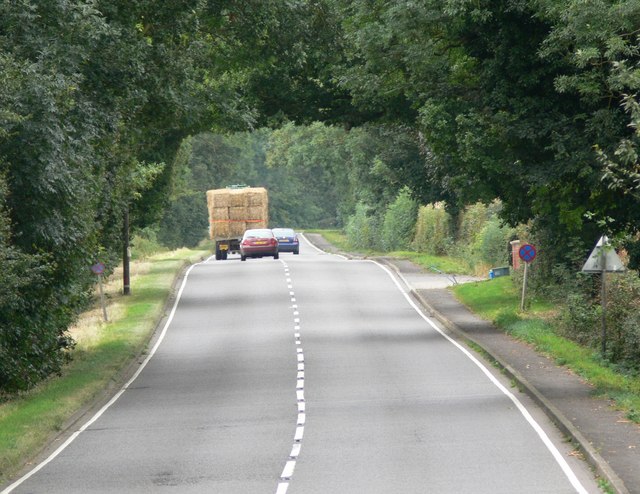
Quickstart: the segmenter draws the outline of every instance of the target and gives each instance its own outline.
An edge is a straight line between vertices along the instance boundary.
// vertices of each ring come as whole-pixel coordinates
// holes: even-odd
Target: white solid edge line
[[[196,266],[207,262],[211,257],[204,261],[191,265],[186,272],[172,309],[159,337],[152,349],[133,376],[125,384],[91,419],[84,424],[76,431],[47,458],[23,476],[3,490],[0,494],[7,494],[9,493],[43,468],[54,459],[80,435],[84,431],[103,415],[106,410],[118,400],[118,399],[135,380],[139,375],[153,356],[162,342],[169,327],[172,321],[189,275],[192,269]]]
[[[588,494],[588,492],[577,477],[562,455],[552,442],[548,436],[520,401],[492,375],[490,371],[474,356],[465,348],[445,333],[428,317],[421,311],[410,297],[402,288],[392,272],[388,268],[373,260],[367,260],[367,262],[372,262],[382,269],[388,274],[410,304],[423,319],[434,329],[454,345],[474,363],[490,380],[494,385],[514,403],[520,412],[535,431],[543,442],[563,471],[565,475],[577,492],[581,494]]]

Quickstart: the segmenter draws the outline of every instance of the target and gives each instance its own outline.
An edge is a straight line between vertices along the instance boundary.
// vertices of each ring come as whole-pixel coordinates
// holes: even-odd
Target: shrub
[[[606,316],[607,338],[606,344],[607,354],[603,356],[606,360],[623,368],[636,371],[640,371],[640,279],[637,272],[632,271],[613,275],[607,275],[607,295]],[[600,289],[601,277],[579,275],[580,282],[563,285],[570,290],[565,292],[563,304],[557,326],[559,333],[581,344],[596,349],[601,348],[602,311]]]
[[[378,240],[379,222],[375,216],[370,215],[371,208],[367,205],[363,203],[357,203],[355,213],[348,218],[345,230],[349,244],[356,249],[375,249],[380,247]]]
[[[456,243],[463,245],[470,245],[474,243],[477,236],[483,229],[490,215],[488,207],[482,203],[477,203],[466,207],[460,216],[459,221]]]
[[[560,334],[582,345],[594,348],[599,341],[599,332],[601,317],[600,307],[594,303],[594,301],[582,293],[566,293],[566,298],[560,312],[556,327]]]
[[[192,248],[197,246],[202,239],[207,237],[208,232],[207,227],[208,218],[206,206],[201,192],[193,192],[191,193],[182,195],[176,198],[167,209],[164,214],[157,237],[162,244],[171,249],[176,249],[182,247]]]
[[[159,252],[166,251],[166,247],[160,244],[157,237],[157,233],[155,229],[150,227],[147,227],[137,232],[132,238],[131,243],[132,259],[145,259]]]
[[[417,202],[412,198],[408,189],[404,188],[398,195],[395,201],[389,205],[386,211],[382,225],[382,246],[383,250],[389,251],[408,248],[415,231],[418,206]]]
[[[514,230],[509,227],[501,225],[500,221],[494,217],[484,223],[483,227],[476,237],[474,244],[474,250],[478,255],[480,261],[493,266],[503,266],[508,265],[510,246],[509,242],[513,234]]]
[[[446,255],[450,248],[453,242],[449,234],[450,218],[448,214],[441,205],[431,205],[420,206],[418,210],[418,215],[416,223],[416,231],[413,243],[413,248],[418,251],[433,255]]]

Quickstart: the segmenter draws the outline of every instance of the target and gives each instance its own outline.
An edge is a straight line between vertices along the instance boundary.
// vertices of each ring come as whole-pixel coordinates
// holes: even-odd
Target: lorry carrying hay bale
[[[268,194],[266,189],[261,187],[226,187],[228,188],[209,190],[206,194],[210,225],[209,229],[210,237],[216,244],[216,259],[222,260],[226,259],[229,252],[239,252],[240,241],[245,230],[255,228],[268,228]]]

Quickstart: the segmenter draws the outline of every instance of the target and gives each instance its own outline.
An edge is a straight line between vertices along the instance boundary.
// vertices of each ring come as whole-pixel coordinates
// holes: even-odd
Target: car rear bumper
[[[250,246],[244,247],[244,246],[240,248],[240,254],[248,257],[269,256],[274,255],[278,253],[279,249],[274,249],[273,246]]]

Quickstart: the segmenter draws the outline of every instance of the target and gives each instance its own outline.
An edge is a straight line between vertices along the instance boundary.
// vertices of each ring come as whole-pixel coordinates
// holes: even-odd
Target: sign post
[[[107,313],[103,287],[102,280],[102,276],[105,270],[105,266],[102,262],[98,262],[91,267],[92,272],[98,276],[99,288],[100,297],[103,314],[104,321],[108,323],[108,318]]]
[[[606,352],[606,341],[607,337],[606,322],[606,310],[607,306],[606,295],[606,273],[619,273],[625,271],[624,265],[611,245],[606,235],[603,235],[599,240],[582,268],[582,272],[587,273],[597,273],[601,275],[601,304],[602,308],[601,325],[601,345],[602,355],[604,356]]]
[[[521,260],[525,262],[524,269],[523,284],[522,291],[520,308],[521,312],[525,310],[525,300],[527,283],[528,275],[528,267],[531,262],[535,259],[537,253],[536,249],[533,245],[529,244],[525,244],[520,247],[518,254]]]

